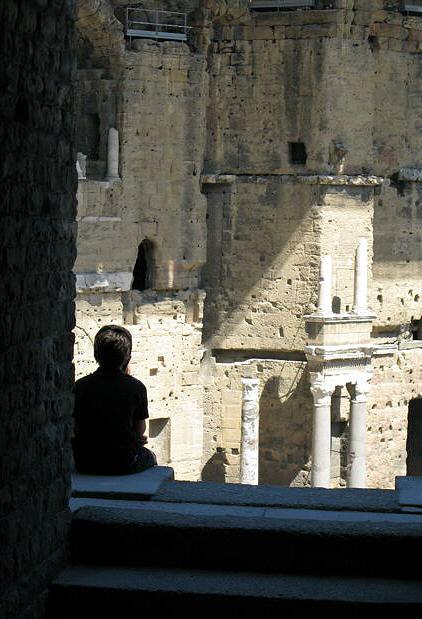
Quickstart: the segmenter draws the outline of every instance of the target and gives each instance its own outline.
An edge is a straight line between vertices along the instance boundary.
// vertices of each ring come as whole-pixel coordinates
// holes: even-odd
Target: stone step
[[[420,611],[422,603],[422,589],[419,581],[386,580],[362,578],[351,579],[339,577],[270,574],[180,569],[112,567],[111,566],[73,566],[64,571],[51,587],[48,619],[73,619],[95,609],[95,616],[103,618],[132,618],[150,611],[155,614],[168,611],[172,615],[178,611],[183,611],[185,616],[201,616],[206,608],[207,613],[219,611],[226,617],[231,611],[237,617],[255,612],[261,614],[270,611],[320,611],[331,617],[356,617],[356,611],[369,611],[374,612],[403,609]]]
[[[91,498],[125,500],[147,500],[157,493],[163,483],[174,479],[174,472],[171,467],[163,466],[156,466],[144,471],[131,474],[115,476],[113,475],[95,475],[76,473],[72,473],[72,497],[77,498]]]
[[[197,503],[227,505],[234,505],[299,508],[343,511],[384,512],[400,512],[398,494],[393,490],[359,489],[290,488],[286,487],[262,485],[256,486],[237,484],[223,484],[215,482],[194,482],[174,481],[163,483],[158,491],[154,496],[154,501],[182,503]]]
[[[234,506],[226,513],[191,506],[189,510],[177,508],[154,509],[153,503],[147,503],[151,508],[133,509],[87,506],[75,512],[72,523],[72,546],[74,562],[142,566],[147,565],[180,568],[227,569],[248,571],[351,574],[394,577],[415,576],[414,567],[409,557],[417,556],[422,547],[422,517],[418,515],[387,514],[371,520],[356,519],[352,513],[343,515],[341,519],[327,513],[323,520],[309,510],[309,516],[288,518],[288,513],[278,514],[271,510],[255,515],[253,509]]]

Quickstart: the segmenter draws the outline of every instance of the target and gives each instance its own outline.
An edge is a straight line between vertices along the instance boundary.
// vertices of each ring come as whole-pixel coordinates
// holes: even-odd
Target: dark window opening
[[[418,320],[412,321],[412,326],[411,326],[413,338],[413,340],[422,340],[422,319]]]
[[[289,153],[290,163],[296,165],[305,165],[307,161],[307,154],[305,144],[302,142],[289,142]]]
[[[134,267],[132,289],[142,291],[152,287],[153,265],[153,245],[149,240],[144,240],[139,246],[137,259]]]
[[[422,398],[417,399],[414,399],[409,402],[408,419],[408,427],[406,448],[407,450],[407,459],[406,463],[407,467],[407,475],[412,476],[422,476]]]
[[[100,119],[98,114],[94,113],[84,113],[79,121],[77,145],[77,151],[87,155],[87,158],[93,161],[97,161],[99,158],[100,128]]]

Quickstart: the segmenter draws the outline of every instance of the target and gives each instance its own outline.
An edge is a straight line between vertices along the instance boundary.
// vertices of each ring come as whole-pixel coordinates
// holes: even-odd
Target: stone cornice
[[[382,185],[384,181],[383,177],[372,175],[341,175],[319,174],[302,175],[296,174],[279,174],[275,173],[267,174],[242,174],[225,173],[221,174],[205,174],[201,175],[201,185],[231,184],[237,181],[248,182],[258,182],[272,178],[276,178],[280,179],[282,183],[287,183],[311,185],[352,186],[358,186],[373,187]]]

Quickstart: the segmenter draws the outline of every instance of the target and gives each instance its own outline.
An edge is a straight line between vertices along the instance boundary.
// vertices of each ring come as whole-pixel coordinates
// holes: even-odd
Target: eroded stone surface
[[[409,343],[421,317],[421,220],[419,58],[422,42],[422,20],[399,12],[399,2],[338,2],[335,11],[326,2],[316,2],[316,10],[250,14],[245,2],[162,2],[161,9],[188,11],[191,30],[189,44],[140,40],[125,48],[120,24],[103,27],[111,6],[121,21],[123,2],[101,2],[96,12],[80,7],[79,84],[79,125],[93,131],[92,157],[87,162],[87,179],[79,185],[79,248],[76,269],[80,282],[87,274],[132,273],[141,241],[147,239],[154,245],[153,290],[137,292],[114,288],[83,289],[77,300],[77,375],[93,370],[90,344],[97,328],[110,321],[127,325],[135,340],[132,372],[146,383],[150,391],[153,443],[164,463],[171,463],[179,479],[239,480],[241,440],[241,378],[260,378],[260,482],[308,486],[310,475],[312,397],[303,349],[309,338],[303,317],[316,311],[320,260],[323,255],[332,255],[332,311],[345,315],[354,306],[354,257],[360,238],[368,244],[368,312],[376,316],[370,344],[381,348],[372,361],[373,376],[367,414],[367,482],[370,487],[393,487],[395,474],[405,474],[408,400],[421,396],[421,348],[397,347],[398,341]],[[338,411],[333,413],[331,482],[335,487],[345,485],[349,398],[345,389],[335,394]],[[107,130],[113,126],[119,131],[121,183],[105,183]],[[359,339],[363,326],[355,323],[341,333],[332,326],[333,343],[346,347]]]

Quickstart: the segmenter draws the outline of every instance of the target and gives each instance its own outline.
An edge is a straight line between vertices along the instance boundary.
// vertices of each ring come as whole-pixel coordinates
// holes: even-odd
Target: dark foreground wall
[[[73,149],[73,96],[70,84],[74,61],[73,40],[73,0],[6,0],[0,3],[0,56],[3,60],[0,75],[0,168],[1,188],[0,211],[0,533],[0,617],[17,619],[42,616],[46,584],[51,576],[62,563],[66,552],[67,520],[67,499],[69,487],[69,447],[73,376],[72,353],[74,314],[74,279],[71,271],[75,256],[75,199],[76,179]]]

